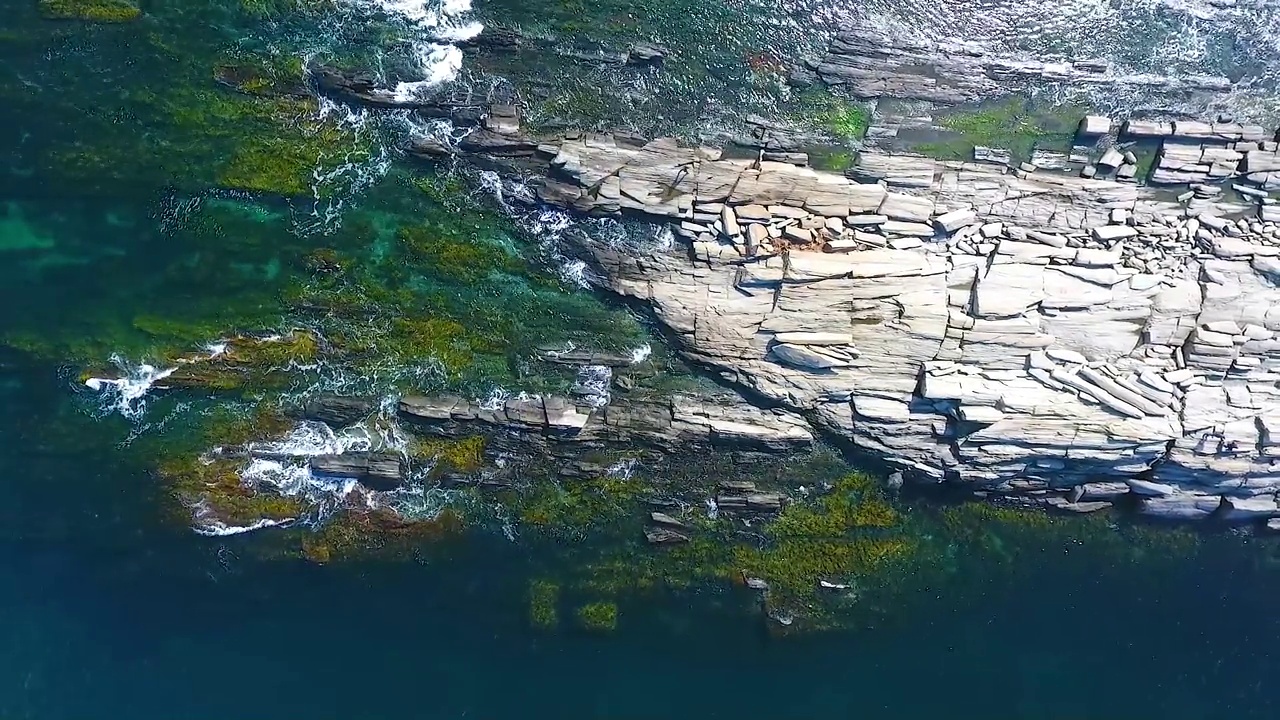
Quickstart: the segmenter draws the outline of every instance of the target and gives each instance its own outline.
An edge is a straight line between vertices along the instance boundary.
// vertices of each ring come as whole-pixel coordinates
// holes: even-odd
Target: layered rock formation
[[[1078,173],[1009,168],[1003,155],[988,149],[971,164],[864,152],[848,177],[811,170],[798,162],[724,158],[719,150],[578,133],[537,142],[511,127],[475,130],[455,151],[495,158],[544,175],[534,186],[538,202],[583,213],[668,223],[687,245],[643,250],[593,244],[583,248],[611,290],[649,304],[689,358],[920,480],[966,484],[977,490],[1034,496],[1066,509],[1093,510],[1125,496],[1147,514],[1174,518],[1279,519],[1280,427],[1280,217],[1268,192],[1275,187],[1276,137],[1259,128],[1229,123],[1127,122],[1121,134],[1164,140],[1154,182],[1192,185],[1181,195],[1134,183],[1136,160],[1110,148]],[[1009,76],[1047,73],[997,64],[978,51],[904,45],[872,62],[851,62],[858,41],[845,37],[819,72],[867,96],[903,96],[952,102],[972,99]],[[935,98],[895,90],[894,67],[920,81],[919,64],[933,61]],[[1083,130],[1094,135],[1111,131],[1111,123],[1090,118]],[[1090,64],[1075,63],[1069,72],[1095,72]]]
[[[1198,91],[1219,92],[1232,88],[1229,78],[1218,76],[1170,76],[1116,72],[1106,61],[1090,58],[1070,58],[1052,59],[999,55],[976,43],[896,35],[878,27],[863,23],[847,29],[833,38],[824,57],[808,64],[793,75],[793,82],[804,83],[815,79],[831,86],[840,86],[856,97],[866,99],[883,97],[953,104],[973,101],[1004,92],[1015,91],[1031,83],[1050,82],[1078,85],[1118,85],[1139,86],[1149,91],[1176,92]]]
[[[447,437],[459,437],[485,428],[540,436],[564,447],[603,447],[609,445],[687,452],[699,449],[750,450],[776,452],[805,447],[814,441],[806,420],[785,409],[766,410],[742,403],[719,404],[708,400],[679,396],[664,400],[617,400],[602,408],[591,408],[564,397],[546,396],[508,398],[499,408],[488,408],[479,403],[453,396],[405,397],[398,404],[398,414],[421,432]]]
[[[1005,166],[865,155],[853,179],[783,163],[721,158],[717,151],[656,141],[638,147],[607,136],[577,136],[539,146],[550,173],[537,189],[540,201],[590,214],[629,215],[672,223],[688,247],[638,252],[594,245],[588,249],[612,290],[648,303],[688,357],[716,370],[727,380],[804,414],[818,426],[924,480],[971,484],[975,489],[1038,496],[1058,505],[1087,511],[1126,495],[1146,513],[1168,517],[1249,519],[1278,516],[1280,402],[1276,398],[1280,364],[1280,224],[1230,215],[1271,211],[1204,192],[1187,205],[1136,184],[1059,173],[1011,172]]]

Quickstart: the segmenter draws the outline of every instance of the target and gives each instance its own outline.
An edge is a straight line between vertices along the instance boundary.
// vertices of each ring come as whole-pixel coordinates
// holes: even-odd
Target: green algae
[[[406,258],[417,267],[440,277],[463,283],[475,283],[495,273],[521,273],[523,269],[517,259],[507,249],[485,241],[477,237],[463,238],[439,232],[431,227],[402,228],[397,236],[405,250]]]
[[[815,88],[799,93],[786,113],[795,120],[820,128],[835,139],[848,143],[856,143],[864,138],[871,122],[871,111],[863,104],[852,101],[834,94],[828,90]]]
[[[127,89],[114,103],[121,106],[117,113],[147,119],[148,133],[122,132],[116,122],[52,147],[50,172],[73,180],[78,187],[105,193],[119,192],[120,182],[132,182],[154,187],[171,186],[194,192],[214,187],[288,197],[326,196],[333,189],[314,180],[348,163],[365,161],[371,156],[373,140],[320,115],[318,102],[304,93],[299,60],[275,55],[241,56],[240,63],[176,69],[173,81],[164,85]]]
[[[617,628],[618,609],[616,604],[611,602],[594,602],[579,607],[576,613],[577,620],[580,627],[586,630],[594,632],[610,632]]]
[[[782,539],[792,537],[834,537],[859,528],[888,528],[897,525],[900,520],[898,512],[890,505],[876,479],[862,473],[851,473],[835,482],[831,489],[814,501],[793,502],[785,508],[778,518],[768,525],[766,532],[771,537]]]
[[[249,15],[258,18],[273,19],[292,14],[299,13],[316,14],[335,9],[335,3],[331,0],[240,0],[241,8]]]
[[[172,457],[162,462],[157,469],[158,474],[167,485],[172,499],[176,502],[184,521],[189,520],[189,508],[199,503],[219,520],[231,526],[245,526],[262,519],[282,521],[299,517],[303,511],[302,502],[296,498],[285,497],[268,490],[250,488],[241,481],[238,461],[219,459],[206,461],[198,457]]]
[[[561,590],[560,585],[552,581],[543,579],[531,581],[528,588],[529,620],[532,627],[548,630],[554,629],[559,625],[558,609]]]
[[[78,20],[105,23],[127,22],[138,19],[142,13],[140,8],[125,0],[40,0],[39,7],[42,16],[49,19]]]
[[[828,131],[838,138],[849,141],[863,139],[870,125],[870,114],[865,108],[845,102],[837,102],[827,109],[819,116],[819,120]]]
[[[831,172],[843,172],[852,168],[856,163],[856,154],[845,150],[829,151],[814,151],[809,152],[810,163],[814,168]]]
[[[285,54],[260,55],[239,53],[227,57],[214,67],[213,76],[218,83],[246,94],[266,97],[289,96],[302,96],[306,95],[305,72],[302,56]]]
[[[302,129],[296,134],[285,137],[262,136],[248,138],[237,146],[226,163],[218,172],[217,183],[222,187],[292,197],[311,196],[313,192],[325,193],[324,188],[316,188],[315,179],[316,168],[334,164],[333,148],[347,144],[349,136],[344,130],[332,125],[320,123]],[[366,149],[358,149],[353,153],[341,157],[340,163],[351,162],[360,163],[371,157]]]
[[[584,537],[589,534],[616,532],[621,528],[629,527],[638,530],[636,521],[628,522],[628,518],[637,518],[640,502],[646,491],[646,485],[638,479],[627,478],[599,477],[600,478],[557,481],[544,480],[536,483],[513,501],[522,522],[540,530],[543,534],[556,537]]]
[[[1029,159],[1034,149],[1039,148],[1066,151],[1073,139],[1078,121],[1083,113],[1073,106],[1060,105],[1044,106],[1019,95],[972,108],[951,111],[936,119],[937,125],[945,131],[942,138],[910,145],[913,151],[940,159],[967,160],[972,158],[973,148],[979,146],[1008,149],[1018,161]]]
[[[485,437],[477,435],[458,439],[415,438],[411,447],[411,456],[433,460],[437,463],[435,469],[436,474],[449,471],[464,472],[474,472],[484,465]]]
[[[347,508],[316,530],[304,529],[294,533],[296,545],[295,555],[317,562],[359,562],[379,558],[393,559],[409,557],[421,558],[430,553],[448,553],[452,542],[464,536],[466,519],[457,507],[445,507],[435,517],[407,519],[383,508],[365,509]]]
[[[223,341],[223,351],[215,355],[205,352],[171,356],[167,359],[176,366],[165,379],[165,386],[179,388],[194,388],[217,391],[259,391],[267,389],[281,389],[289,385],[297,372],[315,363],[320,357],[320,340],[314,333],[304,330],[294,330],[282,335],[263,337],[234,337]]]

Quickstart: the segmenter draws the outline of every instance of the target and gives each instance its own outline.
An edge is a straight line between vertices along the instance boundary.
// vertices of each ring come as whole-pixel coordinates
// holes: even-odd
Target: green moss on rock
[[[835,95],[825,88],[814,88],[799,94],[789,113],[795,121],[818,127],[834,138],[849,143],[860,141],[866,134],[871,122],[871,112],[867,106]]]
[[[205,461],[198,457],[187,456],[168,459],[159,465],[158,473],[168,485],[171,496],[185,509],[200,503],[214,516],[228,525],[243,526],[261,519],[284,520],[298,517],[304,511],[300,500],[248,487],[241,481],[238,461],[219,459]]]
[[[548,534],[560,536],[567,534],[579,537],[590,531],[604,529],[615,530],[629,518],[637,518],[640,500],[645,491],[645,485],[641,480],[606,477],[593,479],[558,482],[546,481],[537,483],[515,501],[521,520],[530,525],[538,527]]]
[[[911,149],[922,154],[943,159],[970,160],[975,146],[1010,149],[1015,159],[1027,160],[1035,148],[1047,148],[1060,151],[1068,149],[1079,119],[1083,113],[1070,106],[1042,106],[1020,95],[972,108],[955,110],[936,119],[937,125],[947,133],[938,139],[914,144]]]
[[[412,454],[416,457],[434,460],[438,471],[474,472],[483,465],[486,440],[483,436],[472,436],[455,440],[443,439],[415,439],[412,445]]]

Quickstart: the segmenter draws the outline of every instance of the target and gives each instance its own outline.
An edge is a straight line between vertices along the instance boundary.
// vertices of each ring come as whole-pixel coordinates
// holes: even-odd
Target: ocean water
[[[327,389],[379,394],[450,389],[480,397],[569,387],[577,377],[529,370],[521,359],[536,345],[574,343],[636,354],[669,389],[714,388],[674,360],[643,318],[592,292],[555,238],[571,229],[562,216],[508,218],[489,177],[411,163],[395,150],[406,137],[441,129],[402,114],[375,117],[311,99],[301,81],[302,64],[316,59],[379,69],[406,95],[449,91],[456,80],[501,95],[533,89],[535,116],[701,134],[730,129],[744,111],[774,111],[790,100],[778,63],[811,53],[855,15],[933,36],[957,31],[1011,51],[1106,55],[1138,72],[1229,72],[1251,90],[1233,98],[1233,111],[1268,117],[1278,67],[1273,4],[1241,2],[1236,8],[1184,3],[940,3],[543,1],[203,0],[173,6],[143,1],[141,18],[121,25],[45,19],[34,0],[9,0],[0,39],[0,458],[0,717],[7,718],[765,718],[1275,718],[1280,544],[1215,528],[1194,540],[1167,528],[1130,528],[1140,553],[1069,532],[952,538],[934,518],[937,498],[903,498],[897,506],[927,555],[896,579],[894,600],[833,631],[788,634],[765,616],[754,593],[722,577],[671,590],[617,591],[617,628],[589,633],[571,619],[601,565],[582,564],[611,538],[542,537],[496,510],[467,532],[320,564],[296,546],[310,526],[210,535],[156,471],[158,463],[199,453],[210,418]],[[234,334],[279,335],[302,326],[337,344],[376,340],[356,361],[293,368],[284,385],[145,390],[126,398],[84,386],[85,376],[174,367],[174,354],[219,353]],[[513,24],[557,47],[615,50],[639,39],[668,43],[682,60],[655,77],[548,55],[537,61],[468,57],[454,45],[483,24]],[[396,320],[436,320],[464,339],[424,345],[457,365],[400,354]],[[560,603],[557,628],[531,622],[530,583],[582,572]],[[425,260],[405,263],[406,230],[426,239]],[[330,495],[308,485],[309,519]],[[614,240],[626,229],[596,224],[585,230]]]
[[[978,588],[925,588],[888,626],[789,638],[771,637],[759,619],[733,611],[735,591],[626,603],[616,631],[602,637],[566,628],[555,633],[528,627],[524,580],[528,562],[519,546],[498,540],[435,548],[420,557],[322,566],[256,557],[252,537],[207,539],[158,522],[147,506],[149,478],[109,447],[75,450],[47,438],[48,428],[75,424],[55,411],[63,391],[42,368],[8,377],[1,428],[6,503],[0,511],[0,711],[12,718],[198,718],[292,716],[322,718],[805,717],[1224,718],[1274,718],[1277,572],[1260,549],[1231,544],[1146,571],[1073,562],[1071,546],[1034,558],[1019,573],[990,573]]]

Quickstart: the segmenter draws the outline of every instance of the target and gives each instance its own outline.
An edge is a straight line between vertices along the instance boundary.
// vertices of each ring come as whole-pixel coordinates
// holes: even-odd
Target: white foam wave
[[[229,525],[217,517],[207,503],[200,502],[193,509],[193,531],[201,535],[212,537],[224,537],[242,534],[269,527],[286,527],[296,522],[293,518],[280,520],[263,518],[244,526]]]
[[[309,457],[317,455],[336,454],[351,452],[368,451],[374,449],[372,439],[367,428],[359,426],[344,429],[340,432],[336,432],[324,423],[313,421],[301,421],[285,437],[279,440],[251,443],[247,448],[251,453],[274,456]]]
[[[414,58],[425,78],[415,81],[399,82],[394,90],[394,99],[399,102],[410,102],[422,96],[423,91],[446,83],[455,79],[461,70],[463,62],[462,50],[452,45],[431,43],[422,43],[414,46],[413,50]]]
[[[612,478],[624,480],[630,480],[639,465],[639,460],[635,458],[626,458],[615,463],[606,469],[606,475]]]
[[[378,127],[381,118],[366,108],[354,108],[321,96],[318,100],[317,119],[336,123],[355,132],[351,146],[346,148],[332,148],[313,170],[311,208],[295,219],[294,228],[299,234],[332,233],[340,227],[343,212],[350,200],[370,187],[387,174],[392,164],[392,154],[384,140],[379,136]],[[367,151],[370,136],[374,141],[374,152],[370,155]]]
[[[610,388],[612,380],[612,368],[602,365],[586,365],[580,367],[571,390],[573,394],[579,396],[589,406],[595,408],[603,407],[610,402]]]
[[[462,51],[453,44],[475,38],[483,29],[483,25],[468,18],[471,7],[471,0],[346,0],[347,5],[367,11],[378,12],[399,20],[408,34],[411,55],[423,79],[399,83],[395,89],[396,99],[404,103],[418,98],[424,91],[449,82],[456,78],[461,70],[463,61]]]
[[[283,496],[301,499],[308,510],[294,522],[317,526],[341,508],[356,505],[366,508],[378,507],[384,494],[363,487],[356,479],[318,475],[311,472],[308,462],[311,457],[355,452],[386,451],[407,452],[408,438],[394,422],[378,418],[369,425],[351,427],[336,431],[321,422],[301,421],[282,439],[250,444],[246,449],[254,456],[240,472],[242,482],[249,487],[266,488]]]
[[[502,410],[506,403],[512,396],[510,391],[499,386],[494,388],[487,397],[480,401],[480,407],[485,410],[492,411]]]
[[[652,346],[646,343],[632,350],[631,361],[634,364],[638,364],[643,362],[649,358],[652,354]]]
[[[172,374],[177,368],[161,368],[145,363],[130,365],[119,355],[112,355],[110,359],[122,372],[118,378],[89,378],[84,381],[85,386],[100,394],[101,400],[100,408],[105,415],[115,412],[134,421],[145,413],[147,395],[155,384]]]

